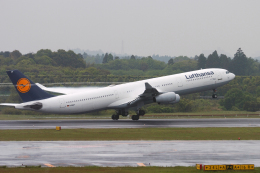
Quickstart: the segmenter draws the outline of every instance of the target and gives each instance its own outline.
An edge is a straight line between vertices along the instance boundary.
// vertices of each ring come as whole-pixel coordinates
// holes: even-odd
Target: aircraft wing
[[[136,98],[128,103],[129,106],[134,104],[140,101],[146,100],[147,99],[151,99],[156,96],[162,93],[160,92],[155,88],[151,86],[147,81],[145,84],[145,89],[143,93],[141,94]]]
[[[145,84],[145,89],[143,93],[137,96],[135,96],[119,100],[109,105],[109,107],[114,108],[121,108],[130,107],[135,104],[139,102],[139,101],[143,101],[147,99],[152,99],[153,97],[158,95],[162,93],[160,92],[155,88],[151,86],[147,81]]]

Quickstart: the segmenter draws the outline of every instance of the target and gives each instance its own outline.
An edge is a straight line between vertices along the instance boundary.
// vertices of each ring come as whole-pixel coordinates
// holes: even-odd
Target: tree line
[[[197,65],[198,69],[203,68],[201,69],[208,68],[222,68],[227,69],[235,74],[239,76],[259,75],[260,69],[260,65],[258,61],[251,58],[247,58],[247,57],[244,53],[241,48],[239,48],[232,59],[223,54],[219,56],[217,52],[218,51],[215,51],[206,58],[203,54],[201,54],[197,57],[196,58],[198,62]]]

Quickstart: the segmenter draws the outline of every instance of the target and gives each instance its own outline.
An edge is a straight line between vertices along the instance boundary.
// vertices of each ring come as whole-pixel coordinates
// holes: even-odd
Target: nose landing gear
[[[217,92],[216,94],[217,90],[215,89],[213,89],[213,93],[212,98],[215,99],[217,98]]]

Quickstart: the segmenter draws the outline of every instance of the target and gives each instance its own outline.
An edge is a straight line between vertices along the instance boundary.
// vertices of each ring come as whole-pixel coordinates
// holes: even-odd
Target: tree
[[[173,65],[174,63],[173,58],[171,58],[170,60],[169,58],[168,65]]]
[[[141,62],[141,64],[140,69],[144,71],[146,71],[149,67],[147,63],[143,62]]]
[[[220,68],[229,69],[230,57],[229,59],[226,55],[222,54],[221,54],[219,58],[220,64],[219,68],[220,66]]]
[[[259,102],[253,101],[246,101],[243,108],[245,109],[243,110],[252,111],[254,112],[259,110],[260,104]]]
[[[190,59],[188,60],[182,61],[175,63],[174,64],[172,67],[174,70],[180,70],[182,72],[186,72],[194,70],[198,69],[197,68],[197,61]]]
[[[37,50],[36,56],[44,56],[45,55],[49,57],[52,57],[53,52],[49,49],[42,49],[38,51]]]
[[[108,61],[112,61],[113,60],[113,56],[114,55],[110,54],[108,56]]]
[[[174,63],[183,61],[188,60],[189,60],[191,59],[186,56],[179,56],[175,58],[174,59]]]
[[[23,55],[17,50],[13,50],[15,51],[11,52],[10,57],[15,60],[16,59],[17,59]]]
[[[256,75],[258,70],[258,64],[259,64],[257,60],[251,58],[247,58],[247,64],[246,73],[244,74],[249,75]]]
[[[23,55],[29,58],[33,59],[35,54],[31,53],[29,53],[27,54]]]
[[[199,70],[200,69],[205,69],[206,65],[206,60],[207,62],[206,56],[205,58],[204,54],[200,54],[198,58],[198,66],[197,64]]]
[[[35,62],[38,64],[49,65],[54,65],[55,64],[53,60],[49,57],[46,55],[41,56],[39,58],[39,56],[35,58]]]
[[[102,58],[98,53],[95,57],[95,63],[97,64],[101,64],[103,59]]]
[[[10,54],[12,54],[8,51],[6,51],[3,53],[4,57],[10,57]]]
[[[190,112],[192,111],[193,101],[188,99],[183,98],[183,100],[182,98],[178,104],[176,104],[176,108],[178,112]]]
[[[216,50],[211,54],[209,55],[206,63],[206,67],[209,68],[219,68],[220,66],[220,62],[219,64],[220,60],[219,62],[219,57]]]
[[[248,63],[247,62],[247,58],[245,54],[243,52],[241,48],[239,48],[234,56],[234,57],[231,62],[231,71],[234,72],[235,75],[239,75],[241,76],[246,75],[246,71]]]
[[[108,63],[108,53],[106,53],[104,57],[102,62],[103,64]]]
[[[234,88],[230,89],[226,94],[225,93],[224,100],[219,103],[227,109],[227,110],[231,110],[233,106],[234,107],[235,107],[241,110],[243,110],[243,108],[245,101],[245,97],[244,93],[240,90],[236,88]]]
[[[132,55],[130,59],[135,60],[136,59],[134,55]]]
[[[74,52],[70,50],[66,52],[65,50],[59,49],[57,52],[53,52],[52,56],[53,56],[52,58],[56,63],[59,66],[68,67],[81,68],[85,68],[86,66],[86,64],[82,56],[83,55],[78,55],[74,53]]]
[[[116,55],[115,60],[119,60],[119,57],[117,56]]]

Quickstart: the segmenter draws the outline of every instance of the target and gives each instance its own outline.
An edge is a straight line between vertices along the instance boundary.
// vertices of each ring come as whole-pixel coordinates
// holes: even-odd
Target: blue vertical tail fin
[[[27,102],[37,100],[48,99],[46,98],[54,97],[54,95],[52,95],[46,92],[40,88],[33,82],[27,77],[18,70],[9,70],[11,71],[6,71],[9,77],[16,89],[20,96],[23,101],[23,102]]]

